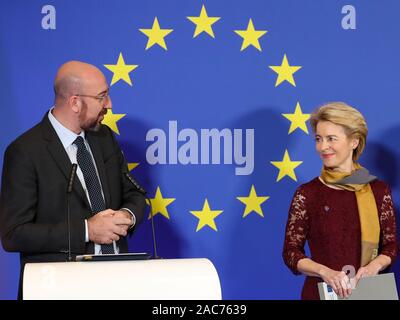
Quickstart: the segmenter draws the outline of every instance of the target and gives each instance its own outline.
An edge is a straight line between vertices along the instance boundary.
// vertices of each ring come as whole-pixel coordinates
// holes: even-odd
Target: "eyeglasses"
[[[102,104],[108,101],[109,97],[109,87],[108,89],[95,96],[93,95],[75,94],[75,96],[82,97],[88,97],[93,98],[99,101],[101,105]]]

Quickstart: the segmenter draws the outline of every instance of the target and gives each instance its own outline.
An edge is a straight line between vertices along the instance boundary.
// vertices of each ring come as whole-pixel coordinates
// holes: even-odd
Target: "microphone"
[[[130,174],[130,173],[126,171],[122,173],[124,174],[124,176],[128,179],[138,192],[142,194],[145,197],[149,204],[150,208],[150,215],[152,230],[153,245],[154,251],[154,255],[153,259],[162,259],[157,254],[156,236],[155,233],[154,222],[153,218],[151,202],[148,196],[146,195],[147,193],[134,179]]]
[[[67,218],[68,238],[68,261],[70,262],[72,261],[71,252],[71,242],[70,221],[70,196],[75,178],[77,169],[77,165],[75,162],[72,166],[69,177],[68,182],[66,193],[68,194],[66,195],[67,201]]]
[[[137,191],[138,191],[143,195],[146,197],[146,193],[147,193],[133,178],[129,173],[130,172],[124,172],[125,175],[129,181],[133,184]]]

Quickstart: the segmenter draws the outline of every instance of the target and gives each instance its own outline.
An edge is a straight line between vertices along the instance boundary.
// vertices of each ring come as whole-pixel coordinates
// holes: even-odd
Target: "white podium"
[[[25,265],[23,283],[23,296],[24,300],[117,300],[222,300],[220,281],[216,269],[209,259],[169,259],[122,261],[70,262],[38,263],[29,263]]]

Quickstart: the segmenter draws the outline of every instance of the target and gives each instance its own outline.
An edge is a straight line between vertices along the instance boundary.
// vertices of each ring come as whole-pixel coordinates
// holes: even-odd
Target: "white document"
[[[388,273],[369,277],[361,278],[356,288],[352,289],[352,294],[347,298],[341,298],[335,293],[331,287],[324,282],[318,282],[318,288],[321,301],[322,300],[399,300],[398,295],[394,273]]]

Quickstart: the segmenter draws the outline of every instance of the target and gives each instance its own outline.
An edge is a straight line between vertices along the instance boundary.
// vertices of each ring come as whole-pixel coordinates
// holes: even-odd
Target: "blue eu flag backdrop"
[[[20,134],[38,122],[53,104],[53,81],[57,67],[69,60],[80,60],[94,64],[102,70],[109,82],[113,108],[102,122],[114,131],[121,145],[133,176],[147,189],[152,203],[159,255],[165,258],[206,257],[214,263],[220,277],[223,299],[299,299],[303,278],[294,276],[285,266],[281,256],[288,209],[295,188],[319,174],[321,163],[315,151],[308,115],[323,102],[342,100],[354,106],[364,114],[369,127],[368,147],[359,162],[391,185],[395,202],[399,199],[399,160],[400,118],[398,93],[400,45],[398,40],[400,3],[396,1],[322,1],[302,0],[196,1],[173,0],[127,1],[30,1],[17,0],[0,2],[0,55],[1,127],[0,154],[4,153],[6,146]],[[4,252],[0,247],[0,299],[16,298],[19,263],[17,254]],[[147,218],[129,241],[131,251],[152,251],[151,225]]]

